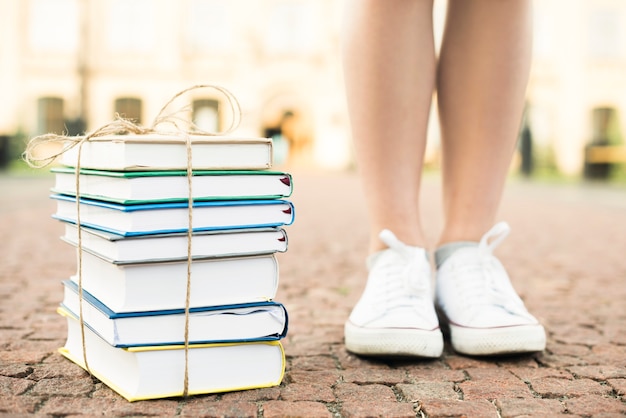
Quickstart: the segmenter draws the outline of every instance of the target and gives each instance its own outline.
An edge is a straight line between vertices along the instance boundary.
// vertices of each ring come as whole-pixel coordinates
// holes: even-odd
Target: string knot
[[[53,163],[59,157],[78,145],[80,150],[83,143],[97,137],[128,134],[141,135],[158,133],[188,138],[192,134],[198,136],[211,136],[226,135],[237,129],[241,122],[241,107],[235,96],[226,88],[211,84],[198,84],[180,91],[167,101],[160,110],[150,126],[146,127],[116,114],[113,120],[82,136],[69,136],[65,134],[48,133],[34,137],[28,143],[22,155],[22,159],[32,168],[43,168]],[[173,102],[181,96],[191,91],[206,88],[217,90],[226,97],[232,116],[230,125],[224,130],[215,132],[204,130],[185,117],[189,114],[190,110],[189,106],[184,106],[170,113],[166,112]],[[49,144],[60,144],[61,150],[50,151],[46,149]]]

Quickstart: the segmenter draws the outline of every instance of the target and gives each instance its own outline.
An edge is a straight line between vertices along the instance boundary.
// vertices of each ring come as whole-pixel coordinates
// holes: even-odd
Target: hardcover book
[[[81,225],[125,236],[148,234],[158,234],[166,232],[186,232],[189,224],[188,202],[148,204],[124,205],[96,200],[80,198],[80,207]],[[193,203],[193,231],[263,227],[275,227],[292,224],[294,218],[294,210],[291,202],[284,200],[269,200],[202,201]],[[54,217],[63,221],[75,223],[77,217],[76,198],[71,196],[55,194],[50,197],[57,201],[57,211]]]
[[[259,302],[244,304],[190,308],[189,317],[189,343],[237,342],[272,340],[278,340],[284,337],[287,331],[287,313],[283,305],[276,302]],[[124,347],[148,345],[169,345],[184,344],[185,316],[184,309],[161,310],[157,311],[118,313],[113,311],[88,292],[83,290],[82,308],[85,325],[111,345],[117,347]],[[80,310],[78,288],[74,282],[64,281],[64,298],[60,308],[63,314],[78,318]]]
[[[187,261],[151,263],[114,264],[84,251],[82,259],[82,287],[93,295],[115,312],[145,311],[184,308],[186,299]],[[194,261],[191,266],[191,284],[190,307],[196,307],[264,301],[273,299],[276,293],[279,281],[279,271],[276,257],[272,254],[266,255],[208,259]],[[71,280],[78,283],[78,278],[74,275]]]
[[[275,252],[287,251],[287,236],[282,227],[293,223],[295,214],[293,204],[286,199],[292,194],[292,177],[287,173],[272,171],[272,139],[176,134],[132,134],[95,137],[63,152],[60,162],[66,166],[53,169],[56,177],[52,198],[58,206],[53,217],[65,223],[63,240],[76,247],[82,265],[77,275],[64,282],[64,299],[57,311],[68,320],[68,336],[61,354],[90,372],[129,401],[269,387],[281,384],[285,369],[285,355],[280,340],[287,334],[288,318],[285,306],[272,300],[277,292],[279,273]]]
[[[79,162],[82,168],[123,171],[138,170],[186,170],[188,163],[186,136],[158,134],[144,134],[140,135],[117,135],[94,137],[83,143]],[[251,170],[272,168],[272,140],[265,138],[238,138],[227,136],[213,136],[189,135],[192,145],[192,169],[197,170]],[[78,147],[76,146],[63,153],[61,161],[63,165],[75,167],[78,160]]]
[[[82,227],[81,241],[82,249],[112,262],[125,263],[133,263],[170,260],[186,260],[188,256],[187,251],[187,232],[144,235],[138,235],[127,237],[86,227]],[[192,237],[192,258],[226,257],[267,254],[286,251],[288,246],[288,239],[285,230],[281,228],[254,228],[250,229],[241,229],[195,232]],[[65,233],[61,238],[72,245],[78,246],[78,230],[75,224],[65,223]]]
[[[185,366],[185,354],[183,345],[165,346],[149,346],[125,348],[113,347],[88,328],[84,326],[87,357],[90,372],[104,383],[129,401],[183,396]],[[188,395],[222,392],[267,387],[279,385],[283,378],[285,367],[285,358],[283,348],[279,341],[266,341],[264,342],[204,344],[189,344],[188,370],[189,376],[188,383]],[[70,316],[66,315],[68,326],[68,335],[65,345],[58,352],[85,369],[80,323]]]
[[[188,200],[188,184],[186,171],[111,171],[80,169],[79,184],[81,197],[126,204],[133,204],[172,201],[180,201],[184,202]],[[271,199],[289,197],[292,192],[292,180],[290,175],[282,172],[256,170],[258,171],[194,171],[192,178],[192,191],[194,200]],[[55,175],[56,180],[53,192],[63,194],[76,195],[76,178],[75,169],[68,167],[56,167],[51,170]]]

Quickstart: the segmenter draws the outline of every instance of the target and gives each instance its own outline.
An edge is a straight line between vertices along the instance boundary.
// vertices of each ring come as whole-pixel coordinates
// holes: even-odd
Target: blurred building
[[[95,128],[111,120],[116,112],[149,126],[163,104],[175,93],[194,84],[214,83],[230,89],[240,101],[244,114],[238,134],[275,136],[278,163],[341,169],[352,164],[349,125],[345,107],[339,49],[341,0],[1,0],[0,5],[0,91],[4,92],[0,112],[0,135],[13,135],[18,131],[30,136],[42,133],[68,131],[72,134]],[[619,141],[626,128],[626,3],[622,0],[536,0],[535,55],[529,88],[526,124],[535,154],[547,155],[561,171],[571,174],[582,172],[586,144]],[[195,123],[207,130],[220,130],[230,124],[224,96],[205,88],[186,95]],[[438,130],[433,110],[428,158],[437,160]],[[441,31],[446,1],[436,0],[436,30]]]
[[[585,146],[590,145],[623,144],[623,134],[626,130],[626,2],[619,0],[539,0],[535,2],[535,28],[534,57],[528,93],[528,122],[536,148],[551,152],[559,169],[568,174],[581,173],[584,164]]]
[[[171,95],[194,84],[217,84],[231,90],[238,99],[244,112],[238,135],[275,135],[278,139],[277,156],[293,164],[340,167],[351,159],[338,56],[339,2],[331,0],[3,0],[0,4],[0,89],[3,93],[0,115],[0,134],[21,131],[29,135],[53,132],[91,130],[111,120],[116,112],[148,126]],[[190,92],[186,97],[193,110],[193,119],[202,128],[214,131],[223,129],[230,123],[225,98],[216,91],[204,89]]]

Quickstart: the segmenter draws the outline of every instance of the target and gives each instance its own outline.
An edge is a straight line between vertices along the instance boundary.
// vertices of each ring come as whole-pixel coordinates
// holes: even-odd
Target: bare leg
[[[522,112],[531,56],[531,0],[494,1],[486,0],[449,0],[448,11],[438,70],[438,101],[442,135],[445,226],[439,244],[457,241],[477,241],[494,223],[508,169],[514,149]]]
[[[418,210],[418,199],[427,124],[435,77],[435,59],[432,28],[432,0],[352,0],[346,4],[343,40],[345,82],[357,160],[363,183],[370,217],[370,250],[373,252],[387,247],[376,237],[383,228],[391,229],[404,243],[415,246],[425,246]]]

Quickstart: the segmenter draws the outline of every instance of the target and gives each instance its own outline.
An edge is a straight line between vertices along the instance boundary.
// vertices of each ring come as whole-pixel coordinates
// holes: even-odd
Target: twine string
[[[23,160],[32,168],[42,168],[49,165],[62,155],[77,146],[77,159],[75,169],[76,207],[77,244],[78,250],[77,265],[79,304],[79,318],[84,367],[91,376],[91,372],[88,362],[85,335],[85,324],[83,310],[82,236],[80,202],[80,179],[81,157],[83,145],[94,138],[100,138],[112,135],[131,134],[141,135],[155,133],[177,136],[185,139],[187,154],[188,212],[187,245],[187,268],[185,310],[184,349],[184,368],[183,397],[188,396],[189,388],[189,316],[191,289],[192,248],[193,226],[193,200],[192,185],[193,181],[192,148],[193,141],[191,135],[206,136],[226,135],[237,129],[241,122],[242,115],[240,104],[234,95],[226,88],[211,84],[202,84],[189,87],[177,93],[160,109],[151,126],[146,128],[116,114],[114,120],[98,128],[85,136],[72,137],[67,135],[49,134],[40,135],[31,139],[22,155]],[[191,91],[206,88],[216,90],[225,96],[231,112],[231,123],[225,130],[214,132],[202,130],[194,123],[178,115],[182,113],[188,113],[189,107],[183,107],[171,113],[165,112],[177,98]],[[39,148],[49,144],[62,144],[61,151],[47,153],[37,156]],[[170,131],[158,128],[166,124],[172,125],[174,129]],[[183,121],[187,129],[181,127]]]
[[[175,122],[176,120],[183,121],[191,127],[186,133],[192,132],[194,134],[214,136],[217,135],[226,135],[234,131],[240,125],[242,116],[241,107],[236,97],[227,89],[217,85],[197,85],[185,89],[177,93],[167,102],[162,107],[153,121],[150,131],[154,132],[159,125],[169,123],[174,125],[178,134],[182,131]],[[178,117],[177,114],[188,111],[189,107],[184,107],[173,113],[168,114],[164,111],[177,99],[188,92],[199,88],[211,88],[223,94],[227,99],[227,103],[230,108],[231,117],[230,124],[226,129],[216,133],[205,131],[200,128],[192,121]]]
[[[186,135],[187,161],[187,174],[188,196],[188,217],[187,240],[187,268],[186,287],[185,310],[184,343],[184,370],[183,393],[183,397],[188,397],[189,381],[189,316],[191,289],[192,250],[193,226],[193,194],[192,185],[193,181],[192,160],[192,149],[190,137]]]
[[[78,174],[80,170],[82,147],[85,142],[79,142],[78,149],[76,167],[75,184],[77,192],[76,199],[76,222],[78,237],[78,254],[77,258],[78,280],[79,312],[79,318],[81,341],[84,365],[87,372],[91,375],[92,373],[88,363],[85,335],[85,326],[83,310],[83,288],[82,261],[83,257],[82,244],[82,235],[80,211],[80,201],[79,197],[80,177]]]

